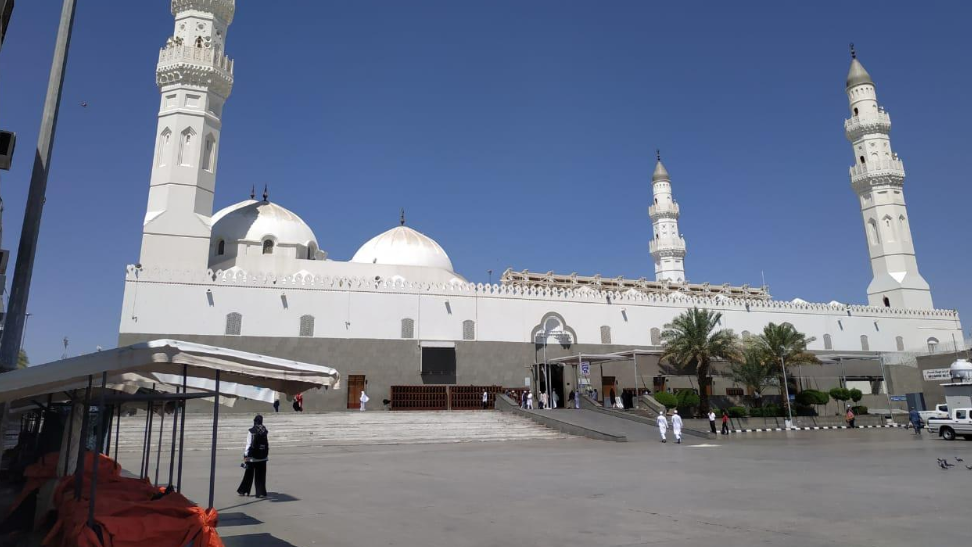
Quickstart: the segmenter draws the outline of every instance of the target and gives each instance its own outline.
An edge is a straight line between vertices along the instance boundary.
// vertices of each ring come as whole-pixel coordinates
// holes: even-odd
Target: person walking
[[[678,410],[675,410],[672,419],[672,427],[674,436],[676,440],[676,444],[681,444],[681,436],[682,428],[683,424],[681,416],[678,414]]]
[[[658,426],[662,444],[663,443],[667,443],[666,435],[668,426],[668,422],[664,413],[659,413],[656,421]]]
[[[917,409],[912,409],[909,413],[909,419],[915,431],[915,434],[919,436],[921,435],[921,430],[923,426],[920,414]]]
[[[722,417],[722,422],[721,433],[725,435],[729,435],[729,423],[728,414],[723,410]]]
[[[299,393],[294,396],[293,409],[298,412],[303,412],[303,397],[301,393]]]
[[[532,410],[534,406],[533,398],[533,394],[532,391],[528,391],[526,397],[526,405],[527,409]]]
[[[253,425],[249,430],[243,455],[245,471],[242,481],[236,492],[242,496],[248,496],[255,480],[256,498],[262,498],[267,496],[266,485],[266,468],[269,454],[268,431],[264,425],[262,415],[255,415]]]
[[[278,413],[280,404],[279,395],[275,398],[273,405],[275,413]]]
[[[847,407],[847,412],[845,416],[845,420],[847,423],[849,428],[855,428],[855,421],[856,417],[852,410],[850,406]]]
[[[487,409],[488,405],[488,402],[489,398],[487,390],[484,389],[482,395],[482,408],[483,410]]]
[[[366,404],[370,399],[364,390],[363,389],[359,398],[360,406],[360,411],[363,412],[366,410]]]
[[[551,408],[555,409],[558,408],[559,397],[556,390],[555,392],[555,390],[551,392]]]
[[[710,426],[711,431],[712,435],[717,433],[716,426],[716,415],[713,410],[710,409],[710,411],[708,414],[708,418]]]

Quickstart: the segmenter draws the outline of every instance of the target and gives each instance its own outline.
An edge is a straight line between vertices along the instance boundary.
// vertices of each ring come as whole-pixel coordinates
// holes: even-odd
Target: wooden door
[[[348,392],[347,409],[358,409],[360,406],[360,396],[365,387],[365,375],[350,375],[347,382],[348,388]]]

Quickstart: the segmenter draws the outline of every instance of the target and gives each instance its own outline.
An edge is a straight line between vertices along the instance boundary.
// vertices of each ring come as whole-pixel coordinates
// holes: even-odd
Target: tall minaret
[[[654,238],[648,246],[654,261],[656,281],[668,280],[678,282],[685,282],[684,258],[686,254],[686,244],[678,229],[679,206],[673,199],[669,174],[660,159],[660,152],[656,152],[657,162],[652,178],[653,203],[649,208],[649,215],[652,222]]]
[[[869,305],[875,306],[914,309],[933,309],[929,285],[919,274],[903,191],[905,173],[902,162],[891,148],[889,135],[891,126],[890,117],[877,103],[875,86],[868,73],[857,59],[851,44],[852,60],[846,82],[851,118],[845,121],[846,137],[852,144],[856,164],[849,169],[852,187],[859,198],[874,278],[867,289]]]
[[[175,18],[175,32],[160,52],[156,80],[162,95],[146,216],[144,220],[140,262],[143,267],[161,267],[173,269],[206,269],[208,262],[213,202],[223,106],[231,91],[233,83],[233,63],[224,53],[226,34],[235,12],[235,0],[172,0],[171,11]]]

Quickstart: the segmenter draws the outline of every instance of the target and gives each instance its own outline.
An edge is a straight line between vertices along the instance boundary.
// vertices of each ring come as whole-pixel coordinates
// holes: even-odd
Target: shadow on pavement
[[[223,527],[244,526],[263,524],[263,522],[242,512],[231,512],[229,513],[219,513],[218,527],[223,528]]]
[[[297,547],[286,541],[274,537],[270,534],[264,533],[244,535],[221,538],[225,547]]]

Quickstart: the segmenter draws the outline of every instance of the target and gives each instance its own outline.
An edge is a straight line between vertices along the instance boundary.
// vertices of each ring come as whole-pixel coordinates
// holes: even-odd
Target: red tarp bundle
[[[46,547],[157,547],[224,547],[216,531],[218,516],[215,509],[207,510],[197,506],[175,491],[156,500],[151,499],[162,491],[147,480],[121,477],[119,465],[105,455],[98,455],[98,476],[94,519],[101,532],[104,542],[99,541],[97,534],[87,526],[92,470],[93,453],[88,451],[83,475],[81,500],[74,500],[74,473],[62,479],[55,492],[54,503],[57,513],[57,522],[42,543]],[[15,506],[31,492],[56,475],[57,453],[45,456],[25,471],[28,481]]]

